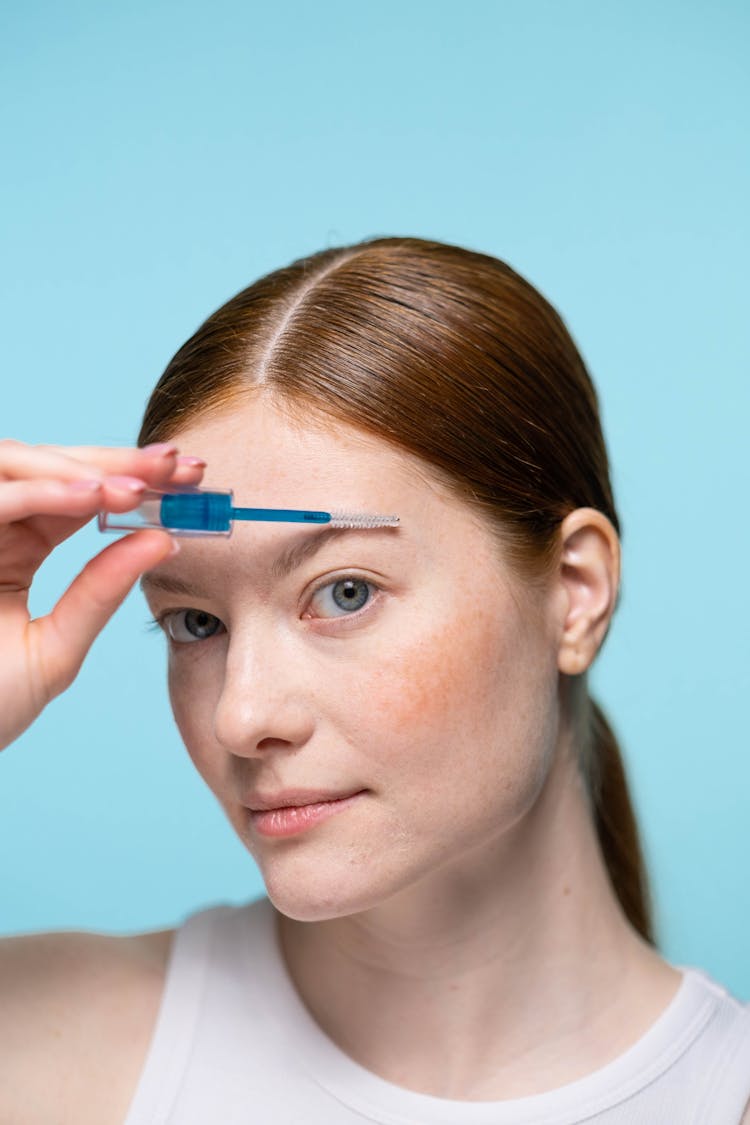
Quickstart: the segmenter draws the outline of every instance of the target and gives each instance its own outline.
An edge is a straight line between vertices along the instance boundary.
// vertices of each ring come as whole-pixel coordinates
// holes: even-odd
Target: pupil
[[[200,638],[204,638],[216,631],[215,623],[216,619],[210,614],[205,611],[190,611],[186,616],[185,623],[189,632]]]
[[[343,580],[334,585],[333,590],[334,601],[341,607],[349,610],[361,608],[367,600],[369,595],[367,583],[360,580]]]

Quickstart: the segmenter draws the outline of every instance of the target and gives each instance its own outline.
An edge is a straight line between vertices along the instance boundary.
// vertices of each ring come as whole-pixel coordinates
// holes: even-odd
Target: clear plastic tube
[[[99,512],[98,525],[101,531],[131,531],[143,529],[157,529],[166,530],[181,536],[231,535],[233,518],[233,491],[186,490],[182,489],[178,492],[147,490],[137,508],[123,513]]]

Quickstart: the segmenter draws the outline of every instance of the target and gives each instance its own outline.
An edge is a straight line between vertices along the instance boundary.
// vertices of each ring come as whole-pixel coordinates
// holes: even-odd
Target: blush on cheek
[[[417,739],[429,727],[440,728],[444,726],[445,714],[460,704],[460,698],[463,687],[464,670],[456,667],[455,660],[449,656],[441,643],[432,646],[428,644],[417,646],[407,644],[390,650],[387,662],[379,666],[368,686],[367,707],[371,715],[374,711],[393,728],[402,731],[411,731]]]
[[[393,636],[369,675],[358,683],[363,739],[379,746],[384,759],[401,761],[405,785],[425,799],[439,791],[456,813],[465,801],[494,808],[501,822],[511,823],[530,806],[541,786],[554,736],[555,678],[554,659],[546,652],[543,639],[514,605],[496,605],[491,612],[472,611],[417,632],[407,642]]]
[[[472,726],[499,693],[509,690],[508,680],[514,654],[514,646],[504,642],[503,632],[481,614],[469,614],[458,620],[446,622],[415,639],[399,642],[393,638],[368,686],[369,710],[375,708],[395,726],[416,731],[433,725],[439,729],[455,725]]]

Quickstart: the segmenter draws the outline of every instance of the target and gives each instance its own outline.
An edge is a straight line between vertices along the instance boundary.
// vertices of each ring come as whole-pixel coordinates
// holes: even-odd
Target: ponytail
[[[623,762],[616,738],[600,707],[592,699],[591,708],[590,785],[596,830],[608,872],[615,891],[626,916],[635,929],[650,943],[654,944],[652,911],[647,872],[642,853],[637,824],[630,797]]]

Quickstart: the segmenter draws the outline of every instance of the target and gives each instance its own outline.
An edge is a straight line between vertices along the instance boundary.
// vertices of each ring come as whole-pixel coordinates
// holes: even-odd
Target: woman
[[[741,1122],[750,1096],[750,1012],[701,973],[669,966],[654,947],[644,867],[616,740],[587,689],[586,676],[610,625],[619,586],[618,526],[593,386],[562,321],[532,287],[499,260],[453,246],[407,238],[384,238],[322,252],[263,278],[215,312],[174,357],[150,398],[136,450],[34,448],[6,442],[0,451],[4,606],[3,745],[15,738],[74,677],[89,645],[139,575],[155,619],[168,637],[170,701],[187,750],[263,873],[268,900],[201,911],[175,930],[121,937],[86,934],[27,936],[0,943],[1,1011],[0,1120],[34,1122],[355,1122]],[[276,523],[238,524],[230,538],[172,538],[163,531],[140,531],[109,546],[87,566],[49,618],[29,623],[25,598],[34,572],[48,551],[98,511],[132,511],[144,489],[177,484],[233,489],[238,504],[398,515],[399,527],[334,531]]]

